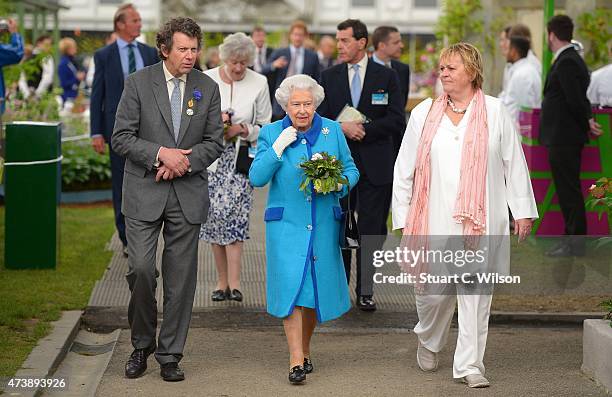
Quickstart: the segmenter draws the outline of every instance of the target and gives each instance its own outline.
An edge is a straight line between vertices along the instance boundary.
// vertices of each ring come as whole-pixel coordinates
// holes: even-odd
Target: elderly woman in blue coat
[[[295,75],[284,80],[275,93],[275,98],[288,115],[283,119],[267,125],[259,133],[256,156],[250,169],[249,177],[252,184],[259,187],[270,184],[268,201],[264,217],[266,224],[267,289],[267,310],[271,315],[282,318],[290,355],[289,382],[300,384],[313,369],[310,357],[310,340],[317,322],[322,322],[338,318],[350,309],[349,294],[339,244],[339,234],[342,217],[339,201],[358,181],[359,173],[352,158],[340,125],[336,122],[319,116],[315,111],[324,98],[324,90],[314,79],[305,75]],[[299,186],[305,178],[299,164],[322,151],[335,156],[343,165],[343,176],[348,179],[349,186],[339,184],[337,193],[320,194],[311,186],[310,192],[300,191]]]

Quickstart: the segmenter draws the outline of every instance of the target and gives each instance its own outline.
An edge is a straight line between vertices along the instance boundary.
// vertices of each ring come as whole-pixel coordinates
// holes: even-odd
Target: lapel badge
[[[194,102],[193,99],[190,99],[187,104],[189,108],[192,108],[194,106]]]
[[[189,108],[186,110],[186,114],[189,116],[192,116],[194,114],[193,109]]]

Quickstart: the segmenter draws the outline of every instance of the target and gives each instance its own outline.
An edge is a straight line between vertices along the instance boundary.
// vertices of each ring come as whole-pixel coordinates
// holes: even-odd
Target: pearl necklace
[[[450,97],[448,97],[447,102],[451,109],[454,113],[462,114],[466,113],[467,109],[468,108],[463,109],[459,109],[455,106]]]

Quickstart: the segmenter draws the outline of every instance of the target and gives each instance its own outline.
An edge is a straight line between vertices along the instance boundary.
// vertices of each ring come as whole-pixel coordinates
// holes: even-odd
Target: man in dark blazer
[[[572,45],[573,21],[566,15],[556,15],[547,24],[549,49],[554,53],[553,61],[544,86],[544,95],[541,109],[539,142],[547,147],[550,167],[565,225],[565,233],[568,237],[550,250],[547,254],[554,257],[559,257],[576,255],[581,256],[585,254],[585,242],[581,236],[587,233],[586,217],[583,194],[580,182],[580,173],[581,155],[584,144],[589,140],[589,131],[598,136],[602,132],[592,118],[591,106],[586,96],[590,78],[587,66]]]
[[[270,100],[272,101],[274,96],[272,90],[274,88],[275,80],[275,72],[270,70],[266,72],[264,68],[273,53],[273,48],[267,46],[266,41],[267,34],[262,26],[255,26],[251,33],[251,37],[255,44],[255,54],[254,63],[251,69],[266,76],[270,93]]]
[[[366,54],[368,38],[367,27],[361,21],[350,19],[338,24],[336,37],[339,59],[342,63],[332,67],[323,72],[321,80],[326,96],[318,111],[323,116],[335,120],[346,105],[352,105],[368,118],[367,123],[345,122],[341,124],[354,160],[361,175],[357,186],[351,190],[351,204],[358,213],[358,226],[362,236],[369,236],[361,242],[363,247],[357,254],[357,278],[356,283],[357,305],[360,309],[369,311],[377,309],[373,297],[373,281],[374,269],[372,261],[372,251],[380,248],[387,233],[386,223],[390,206],[395,155],[393,137],[396,131],[405,129],[405,117],[397,74],[392,70],[369,60]],[[351,262],[351,250],[343,253],[347,280],[349,279]]]
[[[133,5],[127,4],[117,10],[114,17],[114,28],[117,38],[115,42],[100,49],[94,55],[95,72],[92,87],[90,106],[90,120],[92,144],[95,151],[101,154],[105,153],[106,145],[110,143],[111,136],[115,121],[116,110],[123,91],[124,79],[130,74],[147,66],[159,62],[156,49],[135,41],[140,34],[142,24],[140,15]],[[121,210],[122,189],[125,160],[109,147],[111,165],[113,202],[116,228],[120,239],[123,245],[123,253],[127,257],[127,241],[125,233],[125,222]]]
[[[405,109],[408,98],[410,79],[410,69],[408,65],[399,61],[404,46],[398,28],[391,26],[381,26],[376,28],[372,36],[373,45],[375,50],[372,56],[372,60],[378,63],[394,70],[397,74],[399,79],[403,102],[401,106]],[[396,155],[399,151],[404,132],[404,130],[399,131],[395,131],[394,140],[395,151]]]
[[[125,377],[138,378],[146,372],[148,356],[154,352],[161,367],[160,374],[164,381],[182,381],[185,375],[178,365],[182,358],[190,322],[197,281],[198,238],[201,224],[206,222],[209,205],[207,168],[223,151],[219,86],[205,74],[193,68],[201,46],[202,34],[200,27],[192,19],[178,17],[167,22],[157,34],[157,44],[163,61],[129,75],[125,81],[125,88],[118,106],[112,138],[112,148],[120,155],[126,158],[123,189],[122,208],[125,218],[129,253],[127,279],[131,293],[128,314],[133,351],[125,366]],[[164,246],[161,266],[163,281],[163,319],[157,339],[156,264],[156,252],[159,234],[163,233]]]
[[[274,83],[270,92],[273,100],[272,105],[273,121],[283,118],[285,113],[275,99],[274,94],[278,87],[285,78],[297,74],[306,74],[318,81],[320,77],[320,70],[318,57],[315,52],[304,48],[304,42],[308,34],[307,26],[304,22],[297,20],[290,26],[289,35],[290,46],[285,48],[281,48],[274,51],[271,55],[263,69],[263,74],[274,73]]]

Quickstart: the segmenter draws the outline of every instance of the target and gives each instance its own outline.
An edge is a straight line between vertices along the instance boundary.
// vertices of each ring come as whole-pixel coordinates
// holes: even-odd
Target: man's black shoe
[[[360,310],[365,311],[375,311],[376,309],[376,304],[372,297],[368,296],[360,296],[357,301],[357,306]]]
[[[185,379],[184,372],[179,367],[177,362],[169,362],[171,363],[162,364],[161,367],[160,374],[164,381],[173,382],[182,381]]]
[[[156,347],[154,343],[151,347],[140,349],[135,349],[126,363],[125,368],[125,376],[128,378],[137,378],[141,376],[146,371],[147,367],[147,360],[150,355],[155,352]]]

